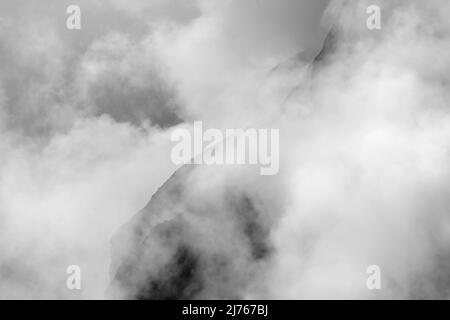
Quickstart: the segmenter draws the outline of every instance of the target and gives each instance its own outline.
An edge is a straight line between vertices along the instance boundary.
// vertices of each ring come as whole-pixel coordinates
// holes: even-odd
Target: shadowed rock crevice
[[[261,212],[258,212],[250,198],[246,196],[243,196],[235,205],[235,212],[238,223],[243,233],[247,238],[251,253],[253,259],[257,260],[266,258],[270,253],[271,249],[268,241],[270,228],[262,222]]]
[[[113,241],[113,249],[112,280],[110,292],[113,297],[131,299],[241,299],[249,286],[255,282],[255,270],[270,257],[271,248],[269,237],[270,229],[250,197],[234,191],[225,191],[222,202],[213,205],[191,204],[189,197],[179,197],[185,194],[183,184],[195,170],[203,170],[200,166],[193,170],[181,170],[164,184],[152,198],[149,204],[128,224],[118,233]],[[160,220],[163,211],[172,218]],[[180,207],[192,208],[181,213],[176,213]]]
[[[144,288],[140,290],[136,293],[136,299],[155,300],[161,300],[192,299],[201,291],[203,285],[199,273],[199,259],[192,250],[188,246],[182,245],[176,251],[176,252],[172,258],[167,264],[163,270],[160,270],[157,275],[146,280],[146,284]]]

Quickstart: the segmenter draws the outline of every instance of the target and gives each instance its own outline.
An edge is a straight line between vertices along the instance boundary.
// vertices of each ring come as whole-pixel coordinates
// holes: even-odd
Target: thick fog
[[[196,208],[217,208],[211,215],[222,216],[225,190],[231,189],[252,199],[269,227],[266,236],[271,256],[253,269],[256,283],[238,292],[245,298],[297,299],[302,298],[449,298],[450,255],[450,114],[449,110],[450,38],[450,2],[443,0],[350,1],[264,0],[142,0],[76,1],[81,9],[81,30],[66,29],[66,9],[73,1],[47,0],[40,1],[2,0],[0,10],[0,298],[108,299],[111,258],[111,239],[147,202],[179,167],[171,161],[172,132],[182,127],[191,130],[195,120],[210,128],[276,128],[280,130],[280,172],[273,177],[260,176],[255,168],[227,166],[206,168],[181,183],[188,190],[180,201]],[[239,243],[230,242],[240,221],[235,216],[217,235],[217,243],[201,247],[208,251],[221,250],[232,256],[241,254]],[[82,290],[68,291],[66,268],[74,264],[82,269]],[[380,266],[383,289],[372,291],[366,287],[367,266]],[[378,5],[381,9],[381,30],[367,29],[367,6]],[[222,229],[207,219],[195,227],[208,234]],[[246,262],[237,261],[236,274],[248,272]]]

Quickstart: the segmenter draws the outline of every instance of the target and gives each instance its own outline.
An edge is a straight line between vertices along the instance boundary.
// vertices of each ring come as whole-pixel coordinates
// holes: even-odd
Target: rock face
[[[195,166],[186,166],[177,171],[154,195],[148,205],[120,230],[113,240],[110,295],[115,298],[128,299],[233,299],[244,298],[251,295],[258,285],[257,277],[262,274],[271,252],[268,238],[270,225],[266,215],[259,211],[251,198],[221,175],[228,175],[226,170]],[[214,175],[222,182],[201,186],[203,180]]]
[[[239,188],[240,183],[245,180],[242,175],[246,174],[235,168],[196,166],[191,165],[181,168],[155,193],[148,205],[117,233],[112,242],[112,255],[110,295],[115,298],[136,299],[236,299],[258,297],[264,297],[263,281],[258,281],[259,277],[264,277],[265,270],[270,261],[272,250],[269,237],[270,229],[277,214],[266,210],[264,206],[258,205],[258,198],[248,192],[249,188]],[[295,57],[296,64],[289,61],[285,66],[281,65],[273,72],[287,68],[296,73],[297,65],[315,67],[326,60],[329,53],[333,51],[335,42],[335,33],[331,30],[321,49],[315,53],[306,52]],[[299,88],[292,88],[286,99],[291,98]]]

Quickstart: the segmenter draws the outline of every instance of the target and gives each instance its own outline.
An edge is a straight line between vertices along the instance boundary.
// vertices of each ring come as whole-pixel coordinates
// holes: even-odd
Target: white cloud
[[[366,266],[379,264],[384,278],[382,297],[448,297],[448,286],[438,284],[448,265],[448,144],[450,131],[448,110],[449,23],[445,16],[447,1],[376,1],[383,9],[382,30],[372,33],[364,27],[368,2],[342,2],[341,12],[330,10],[327,19],[336,18],[337,46],[318,66],[308,67],[307,62],[288,60],[301,51],[316,52],[331,21],[323,21],[322,30],[317,24],[326,1],[314,2],[287,0],[281,2],[199,1],[181,5],[179,1],[126,2],[117,0],[105,4],[82,2],[83,30],[80,34],[68,34],[58,10],[12,5],[7,11],[3,2],[0,30],[0,114],[2,139],[0,143],[0,297],[35,297],[70,298],[75,296],[65,288],[66,266],[77,263],[84,271],[82,298],[103,298],[109,279],[109,242],[114,231],[140,209],[175,169],[170,162],[170,129],[171,125],[198,119],[213,127],[274,127],[282,129],[280,177],[263,182],[250,171],[211,170],[195,173],[186,203],[216,207],[218,215],[226,211],[221,204],[224,189],[235,186],[258,202],[273,222],[271,240],[276,251],[261,271],[262,288],[240,289],[248,297],[293,298],[323,298],[374,297],[365,287]],[[215,230],[214,219],[199,224],[202,234]],[[19,15],[22,20],[11,33],[5,31]],[[236,235],[229,220],[230,238]],[[229,250],[221,242],[216,248]],[[239,269],[247,262],[238,260]]]

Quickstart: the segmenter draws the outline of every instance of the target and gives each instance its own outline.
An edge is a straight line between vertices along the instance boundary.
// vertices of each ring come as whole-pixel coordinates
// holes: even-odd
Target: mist
[[[65,29],[65,9],[70,2],[48,0],[33,4],[23,1],[3,1],[0,5],[0,287],[0,298],[98,299],[133,296],[134,282],[127,288],[111,287],[120,257],[135,255],[134,244],[123,240],[120,230],[136,223],[143,229],[151,246],[134,258],[149,268],[131,280],[140,284],[173,256],[175,243],[192,244],[206,269],[201,276],[203,285],[193,298],[212,296],[265,299],[368,299],[449,298],[448,276],[450,235],[449,114],[449,3],[443,0],[419,1],[276,1],[162,0],[140,1],[78,1],[82,12],[82,29],[76,32]],[[249,166],[177,167],[170,161],[172,131],[182,127],[190,131],[198,119],[210,128],[275,128],[280,130],[280,173],[272,177],[259,176],[257,168]],[[71,291],[66,288],[66,267],[79,264],[82,271],[82,291]],[[367,266],[379,265],[382,272],[382,290],[371,291],[366,288]],[[375,4],[382,9],[382,29],[368,30],[366,7]],[[172,218],[183,231],[167,246],[158,238]],[[255,219],[262,242],[252,243],[242,236],[242,226]],[[215,256],[233,263],[220,274],[210,262]]]

